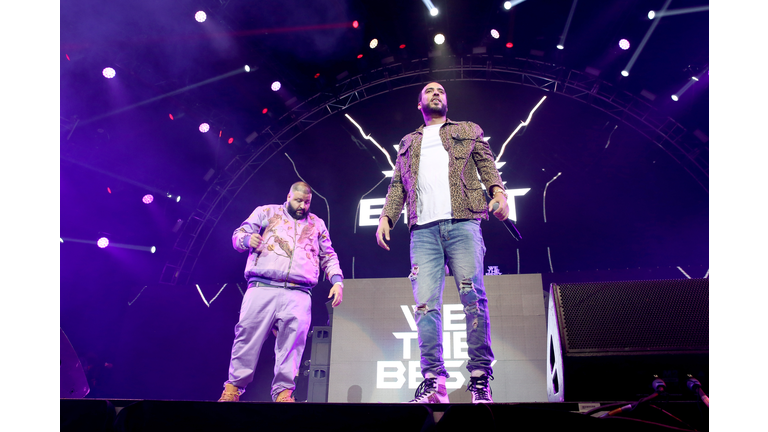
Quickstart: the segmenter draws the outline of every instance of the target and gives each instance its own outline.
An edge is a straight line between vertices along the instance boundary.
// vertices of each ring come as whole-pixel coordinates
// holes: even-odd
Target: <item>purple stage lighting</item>
[[[271,88],[274,91],[278,91],[281,87],[281,83],[278,81],[276,81],[272,83]]]
[[[103,76],[109,79],[113,78],[116,74],[115,70],[113,68],[109,67],[105,68],[104,68],[102,72]]]
[[[142,199],[142,201],[146,204],[150,204],[152,201],[153,203],[153,196],[150,194],[146,194]]]
[[[199,127],[199,131],[203,133],[205,133],[209,131],[210,127],[207,123],[202,123]]]
[[[630,44],[628,40],[626,39],[621,39],[619,42],[619,46],[622,50],[626,50],[630,48]]]
[[[98,247],[102,248],[106,248],[108,246],[109,242],[109,240],[105,237],[103,237],[99,239],[97,243]]]
[[[201,23],[205,21],[207,17],[206,13],[203,11],[198,11],[195,15],[196,22],[197,21]]]

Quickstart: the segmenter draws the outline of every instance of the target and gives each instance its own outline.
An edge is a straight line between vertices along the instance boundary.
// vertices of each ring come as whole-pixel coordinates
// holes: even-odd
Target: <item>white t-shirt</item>
[[[443,124],[424,126],[419,167],[417,193],[417,214],[418,226],[439,220],[452,218],[449,178],[449,155],[443,146],[438,131]]]

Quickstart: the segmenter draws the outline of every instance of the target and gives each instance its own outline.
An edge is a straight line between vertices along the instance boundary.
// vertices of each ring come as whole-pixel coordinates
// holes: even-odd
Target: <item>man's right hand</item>
[[[258,249],[262,242],[262,238],[258,233],[254,233],[250,235],[249,246],[252,248]]]
[[[383,240],[390,241],[390,237],[389,232],[390,232],[389,221],[389,216],[383,216],[379,221],[379,225],[377,229],[376,234],[377,244],[388,251],[390,250],[389,246]]]

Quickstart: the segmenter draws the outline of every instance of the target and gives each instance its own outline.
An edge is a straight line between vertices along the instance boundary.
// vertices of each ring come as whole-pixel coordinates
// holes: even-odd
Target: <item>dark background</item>
[[[270,159],[235,197],[214,228],[189,279],[170,285],[159,281],[179,233],[172,230],[178,219],[187,221],[212,181],[203,179],[212,168],[217,176],[233,157],[257,150],[245,139],[253,132],[262,133],[290,110],[285,101],[303,101],[322,91],[333,91],[345,79],[382,66],[380,60],[392,54],[397,63],[430,57],[434,32],[443,31],[447,40],[442,56],[528,58],[582,72],[588,67],[600,69],[600,80],[639,98],[643,90],[657,95],[655,100],[643,99],[660,114],[676,120],[698,146],[699,158],[708,156],[709,110],[708,73],[675,102],[668,97],[708,67],[709,12],[666,17],[658,24],[627,78],[619,76],[650,26],[647,10],[660,8],[664,2],[620,2],[578,1],[563,50],[556,50],[572,1],[526,1],[505,12],[500,2],[443,2],[439,17],[431,18],[421,2],[270,1],[104,2],[78,0],[61,2],[60,99],[60,237],[92,243],[65,241],[60,245],[60,325],[89,369],[92,397],[214,400],[224,380],[241,296],[245,255],[232,250],[230,235],[257,205],[283,203],[290,184],[302,177],[315,188],[311,211],[326,220],[346,278],[405,277],[408,273],[408,233],[400,219],[387,252],[375,245],[375,227],[355,227],[357,203],[372,188],[366,198],[384,198],[389,180],[373,188],[390,168],[383,154],[343,116],[348,113],[394,158],[393,145],[423,122],[415,104],[421,83],[366,99],[311,126]],[[443,83],[448,93],[449,119],[474,121],[482,126],[494,153],[543,96],[548,96],[531,120],[507,145],[500,170],[508,188],[532,188],[525,196],[515,198],[519,242],[496,220],[483,222],[487,251],[486,264],[506,273],[542,273],[545,289],[552,282],[677,278],[705,276],[709,270],[709,184],[702,185],[661,147],[615,116],[576,99],[530,87],[501,82],[456,80]],[[269,400],[272,339],[266,342],[257,376],[244,400]],[[331,284],[321,280],[313,295],[313,323],[320,326],[329,320],[323,304]],[[255,71],[234,75],[113,114],[117,111],[242,68],[246,63]],[[104,235],[113,243],[157,247],[157,253],[114,247],[99,249],[93,243]],[[707,2],[674,1],[670,9],[701,6]],[[209,19],[200,24],[192,18],[197,10],[206,10]],[[633,44],[625,53],[616,46],[624,36]],[[100,74],[109,65],[118,75],[109,81]],[[372,36],[381,40],[377,51],[367,47]],[[493,26],[503,35],[496,41],[487,36]],[[283,89],[272,93],[269,84],[280,79]],[[207,121],[212,129],[204,135],[196,128]],[[151,192],[155,201],[147,206],[140,199]],[[485,46],[488,54],[471,54],[476,46]],[[162,196],[166,193],[183,197],[180,202]]]

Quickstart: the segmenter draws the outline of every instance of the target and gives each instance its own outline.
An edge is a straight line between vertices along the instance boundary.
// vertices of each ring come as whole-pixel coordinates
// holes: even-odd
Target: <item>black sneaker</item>
[[[411,403],[450,403],[446,388],[444,384],[437,384],[437,377],[433,378],[425,378],[416,390],[414,399],[408,402]]]
[[[493,403],[492,397],[492,391],[489,384],[489,379],[493,381],[493,376],[485,375],[478,377],[470,377],[470,381],[467,387],[467,391],[470,391],[472,395],[472,404],[487,403]]]

